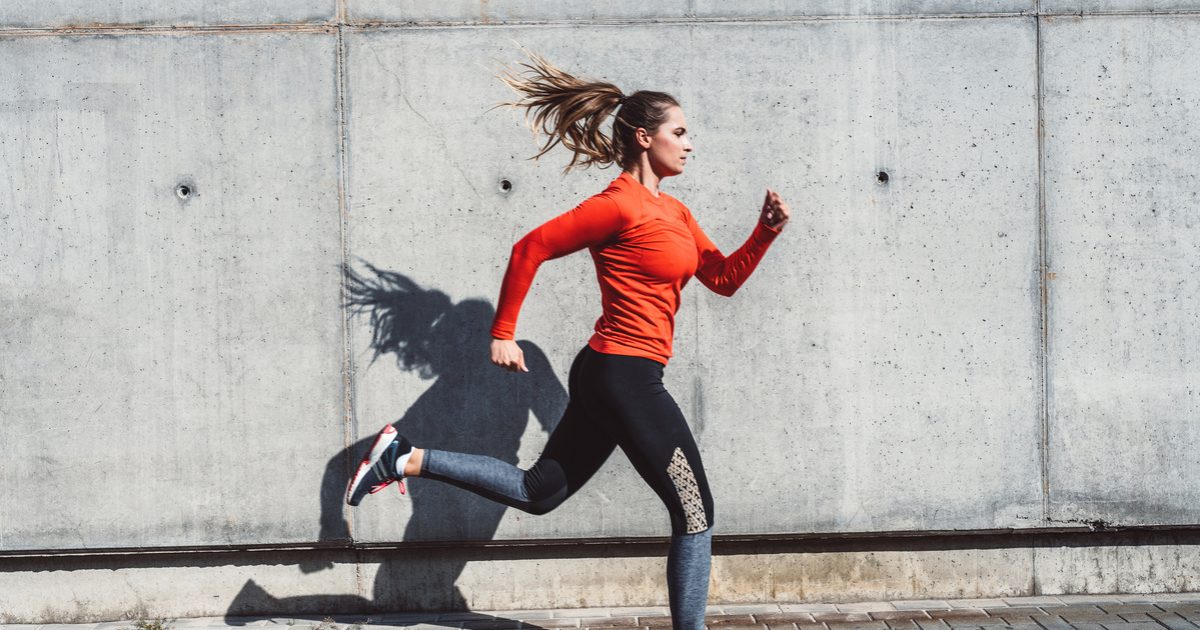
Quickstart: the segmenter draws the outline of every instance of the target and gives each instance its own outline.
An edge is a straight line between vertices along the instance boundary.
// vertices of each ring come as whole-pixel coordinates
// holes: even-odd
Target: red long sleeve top
[[[747,241],[729,257],[724,256],[702,231],[686,206],[663,192],[657,197],[626,171],[621,173],[604,191],[585,200],[582,204],[534,229],[514,245],[501,288],[491,334],[496,339],[513,339],[519,310],[540,264],[587,247],[592,255],[601,292],[602,311],[588,344],[597,352],[645,357],[665,364],[672,355],[674,320],[682,289],[693,275],[715,293],[731,296],[751,274],[778,232],[759,221]]]

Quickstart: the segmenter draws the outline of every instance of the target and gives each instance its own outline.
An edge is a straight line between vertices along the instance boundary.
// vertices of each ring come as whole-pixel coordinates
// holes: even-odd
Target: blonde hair
[[[671,95],[661,92],[639,91],[627,96],[615,85],[609,82],[581,79],[562,70],[540,55],[526,49],[530,62],[519,64],[527,70],[518,74],[507,68],[498,77],[522,97],[519,101],[503,102],[498,105],[525,109],[527,122],[534,133],[542,133],[548,137],[539,152],[531,158],[536,160],[561,143],[572,152],[572,159],[563,171],[595,165],[602,169],[614,163],[624,167],[636,161],[641,149],[634,140],[634,132],[641,127],[652,135],[666,119],[668,107],[680,105]],[[600,129],[606,117],[615,113],[611,135],[607,135]]]

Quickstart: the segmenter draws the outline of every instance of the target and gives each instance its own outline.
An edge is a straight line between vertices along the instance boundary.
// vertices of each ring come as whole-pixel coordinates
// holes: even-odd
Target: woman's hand
[[[790,217],[790,211],[786,203],[773,191],[767,188],[767,193],[760,216],[760,222],[768,227],[777,231],[781,230]]]
[[[491,359],[492,363],[498,366],[514,372],[529,372],[524,362],[523,352],[515,340],[493,339],[491,343]]]

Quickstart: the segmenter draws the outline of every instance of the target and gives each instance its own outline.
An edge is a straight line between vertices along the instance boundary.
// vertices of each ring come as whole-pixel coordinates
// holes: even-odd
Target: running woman
[[[415,447],[391,425],[383,427],[348,484],[347,503],[357,506],[365,496],[412,476],[450,483],[492,500],[536,515],[551,511],[580,489],[618,446],[669,511],[672,532],[667,571],[670,610],[675,630],[703,629],[710,572],[713,503],[698,449],[686,420],[661,380],[672,351],[674,323],[682,288],[693,275],[713,292],[729,297],[744,283],[789,218],[789,206],[769,188],[759,217],[746,243],[726,258],[698,226],[687,206],[659,189],[664,178],[682,174],[691,146],[682,108],[672,95],[640,90],[627,96],[612,83],[580,80],[532,53],[523,76],[505,72],[500,78],[524,97],[508,106],[524,107],[534,126],[549,136],[537,159],[560,142],[574,153],[568,167],[619,164],[623,171],[603,191],[530,232],[513,246],[492,327],[491,362],[510,371],[528,371],[514,336],[518,312],[541,263],[587,248],[595,263],[603,308],[590,339],[574,359],[568,378],[569,404],[536,463],[529,470],[486,456]],[[600,130],[603,120],[616,112],[610,137]]]

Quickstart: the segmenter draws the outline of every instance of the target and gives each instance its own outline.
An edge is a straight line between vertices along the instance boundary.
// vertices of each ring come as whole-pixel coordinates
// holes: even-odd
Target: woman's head
[[[684,127],[682,111],[676,99],[669,94],[653,91],[638,91],[626,96],[612,83],[580,79],[563,71],[539,55],[527,51],[532,63],[521,63],[526,69],[522,76],[506,71],[498,77],[523,97],[518,101],[501,104],[525,108],[532,129],[549,137],[535,159],[539,158],[560,142],[574,153],[565,170],[596,165],[602,168],[615,163],[625,169],[638,162],[647,151],[652,161],[661,157],[672,156],[664,165],[669,175],[681,173],[683,163],[676,154],[692,150],[684,129],[680,136],[677,129],[664,136],[664,128]],[[607,117],[614,113],[611,135],[604,134],[601,127]]]

